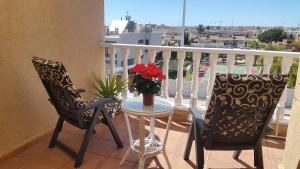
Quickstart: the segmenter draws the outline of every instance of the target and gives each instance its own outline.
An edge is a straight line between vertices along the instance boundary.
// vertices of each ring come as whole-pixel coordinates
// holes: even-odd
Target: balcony
[[[87,98],[92,93],[88,83],[92,72],[98,73],[103,77],[108,73],[112,76],[117,68],[113,64],[109,65],[110,72],[105,71],[105,48],[107,48],[110,55],[110,64],[115,62],[114,54],[119,50],[124,64],[122,77],[128,79],[128,71],[127,59],[134,56],[134,63],[140,63],[143,51],[147,50],[147,55],[148,62],[154,62],[157,51],[162,51],[164,73],[168,75],[171,52],[177,52],[178,68],[177,80],[164,81],[160,97],[167,98],[176,108],[175,114],[166,148],[173,168],[192,168],[195,161],[195,151],[191,152],[191,163],[183,160],[184,147],[186,143],[189,119],[186,110],[190,107],[204,107],[209,99],[213,84],[215,75],[218,71],[218,58],[221,53],[228,59],[223,72],[234,72],[235,68],[234,64],[236,55],[245,56],[244,73],[252,73],[255,56],[259,55],[264,57],[263,72],[269,74],[273,57],[282,57],[282,73],[288,73],[294,58],[299,58],[300,53],[231,49],[175,47],[144,45],[117,44],[96,44],[100,41],[104,43],[104,1],[39,1],[29,0],[25,1],[0,1],[0,11],[1,15],[0,30],[1,43],[0,48],[1,95],[0,108],[0,169],[35,169],[58,169],[73,168],[74,160],[58,148],[48,149],[49,140],[57,119],[57,115],[53,106],[47,102],[48,96],[30,60],[35,55],[63,62],[69,71],[75,86],[85,88],[88,92],[82,96]],[[286,169],[292,169],[299,164],[299,118],[300,104],[299,99],[300,83],[299,72],[295,90],[292,108],[288,109],[284,106],[288,93],[287,89],[283,95],[272,122],[276,132],[273,136],[264,138],[263,143],[263,151],[265,168],[278,168],[278,164],[283,164]],[[119,113],[113,121],[125,146],[123,149],[117,149],[107,128],[103,125],[97,125],[96,133],[92,138],[81,168],[137,168],[137,157],[131,156],[122,167],[118,165],[129,144],[123,113]],[[240,162],[231,159],[232,151],[205,151],[206,168],[253,168],[253,151],[242,151]],[[191,52],[193,56],[193,67],[199,67],[202,53],[208,53],[209,63],[207,75],[207,84],[203,85],[202,81],[198,81],[198,71],[192,72],[192,81],[185,82],[183,75],[185,53]],[[83,137],[83,132],[66,124],[59,138],[77,151]],[[166,167],[164,159],[158,155],[158,160],[149,158],[145,167],[152,168]],[[167,119],[158,119],[156,123],[159,137]],[[286,135],[281,133],[280,127],[288,125],[289,129],[285,140],[272,138]],[[122,95],[122,99],[132,97],[133,93],[127,92]]]
[[[143,51],[147,50],[148,63],[154,63],[158,51],[162,51],[163,63],[163,71],[167,79],[168,79],[171,52],[177,52],[178,68],[177,79],[175,80],[169,79],[170,80],[163,81],[161,95],[160,97],[167,99],[179,110],[186,110],[190,107],[204,106],[205,107],[210,98],[210,94],[212,90],[214,82],[215,73],[236,73],[234,70],[236,60],[236,56],[244,56],[244,65],[242,69],[244,69],[242,73],[249,74],[258,74],[260,71],[255,71],[253,65],[255,56],[263,56],[263,69],[262,73],[269,74],[272,66],[274,57],[282,57],[281,68],[282,74],[288,74],[294,59],[299,57],[300,53],[294,52],[271,51],[257,50],[210,48],[184,47],[158,46],[148,45],[119,44],[113,43],[100,44],[107,48],[110,63],[115,63],[115,57],[116,53],[120,54],[123,61],[123,69],[122,77],[124,80],[128,80],[128,61],[129,55],[134,58],[135,63],[141,63],[141,58]],[[278,107],[271,122],[275,130],[273,136],[284,138],[291,110],[285,106],[286,99],[292,100],[293,96],[293,92],[289,91],[289,94],[287,98],[288,89],[286,88],[278,105]],[[199,68],[201,56],[204,52],[209,55],[209,69],[206,73],[208,76],[208,80],[207,84],[201,82],[204,80],[198,77],[198,71],[192,71],[192,81],[185,81],[183,77],[184,62],[187,52],[193,53],[192,54],[193,63],[192,68]],[[217,72],[217,65],[220,55],[226,55],[226,70],[223,72]],[[109,71],[107,72],[110,76],[114,75],[116,69],[114,64],[109,64]],[[123,98],[132,97],[131,93],[127,92],[122,95]]]

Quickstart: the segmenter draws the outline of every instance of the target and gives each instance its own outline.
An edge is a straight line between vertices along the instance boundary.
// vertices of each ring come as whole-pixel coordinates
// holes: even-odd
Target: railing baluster
[[[135,64],[140,64],[141,63],[142,49],[141,48],[137,48],[136,50],[135,48]]]
[[[285,103],[287,96],[287,86],[286,86],[279,101],[278,106],[276,112],[276,126],[275,135],[278,135],[279,127],[279,121],[283,119],[281,118],[284,118],[285,110]],[[282,59],[281,66],[282,70],[282,74],[288,74],[293,61],[293,57],[283,57]]]
[[[281,66],[282,70],[282,74],[288,74],[291,66],[292,66],[293,61],[293,57],[283,57],[282,59]],[[287,87],[286,87],[282,94],[279,104],[280,108],[284,109],[285,108],[285,104],[284,106],[286,100],[287,92]]]
[[[163,74],[167,75],[166,76],[166,81],[165,79],[162,83],[162,97],[167,99],[169,97],[168,90],[168,83],[169,77],[168,79],[169,67],[169,62],[171,54],[171,51],[169,50],[163,50]]]
[[[183,66],[185,57],[185,53],[187,52],[183,51],[179,51],[178,53],[177,51],[178,65],[177,80],[176,89],[175,104],[176,106],[180,106],[182,102],[183,98],[182,92],[183,90]]]
[[[128,61],[129,49],[127,48],[122,48],[121,51],[121,55],[123,58],[123,74],[122,79],[128,81]],[[127,86],[125,91],[123,93],[123,98],[127,98],[127,94],[128,86]]]
[[[148,52],[148,62],[150,63],[154,63],[156,55],[156,50],[154,49],[149,49]]]
[[[266,74],[270,74],[270,70],[272,65],[273,59],[273,57],[271,56],[264,56],[263,65],[264,66],[263,69],[263,73]]]
[[[213,87],[215,79],[216,71],[216,66],[218,59],[218,53],[210,53],[209,56],[210,67],[209,70],[209,79],[208,83],[207,92],[208,96],[207,97],[207,101],[209,101]]]
[[[227,54],[227,73],[233,73],[233,66],[235,62],[235,54]]]
[[[254,74],[252,72],[254,59],[255,55],[246,55],[245,58],[245,73],[248,74]]]
[[[109,75],[110,79],[115,75],[115,60],[116,48],[112,47],[110,48],[108,48],[109,55],[110,59],[110,71],[109,73],[111,74]]]
[[[199,64],[201,57],[201,52],[194,52],[193,55],[193,72],[192,83],[191,90],[192,90],[190,103],[190,107],[197,107],[198,93],[198,87],[199,89],[198,82]]]

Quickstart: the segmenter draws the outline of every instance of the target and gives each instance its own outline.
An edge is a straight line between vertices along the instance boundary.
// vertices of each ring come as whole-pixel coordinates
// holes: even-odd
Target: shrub
[[[178,73],[177,69],[169,69],[169,79],[176,79],[177,77],[177,71]],[[187,73],[187,71],[185,68],[183,71],[183,77],[185,77]]]

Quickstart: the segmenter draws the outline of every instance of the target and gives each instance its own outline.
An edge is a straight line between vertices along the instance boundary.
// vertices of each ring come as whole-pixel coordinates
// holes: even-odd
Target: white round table
[[[143,169],[144,167],[145,159],[149,157],[158,155],[159,154],[163,154],[169,168],[172,169],[166,153],[165,148],[169,130],[171,124],[174,108],[167,102],[161,99],[154,99],[154,105],[150,106],[144,106],[141,99],[127,99],[121,103],[121,108],[124,113],[130,141],[130,148],[126,152],[123,157],[120,163],[122,165],[131,151],[138,153],[139,161],[138,169]],[[155,118],[164,116],[169,116],[168,121],[164,138],[162,141],[156,139],[154,131],[155,127]],[[133,139],[129,120],[128,116],[132,116],[138,118],[139,122],[139,139]],[[145,121],[146,117],[150,119],[150,131],[149,135],[145,138]]]

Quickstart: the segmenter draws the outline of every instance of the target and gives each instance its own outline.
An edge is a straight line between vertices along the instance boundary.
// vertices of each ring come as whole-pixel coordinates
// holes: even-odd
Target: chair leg
[[[255,148],[254,151],[254,166],[258,168],[259,169],[264,169],[263,160],[262,148],[261,143],[258,143]]]
[[[86,128],[86,130],[83,141],[81,145],[80,149],[75,161],[74,167],[77,168],[82,164],[82,161],[84,157],[84,155],[86,151],[88,144],[93,133],[94,127],[92,124],[87,130]]]
[[[238,160],[241,153],[241,150],[236,150],[238,151],[235,151],[232,157],[236,160]]]
[[[204,146],[202,141],[201,140],[200,131],[198,131],[196,124],[196,122],[194,122],[194,133],[195,139],[196,155],[196,161],[197,169],[203,169],[204,167]]]
[[[54,131],[50,142],[48,147],[51,148],[53,148],[54,147],[58,136],[60,131],[62,130],[63,123],[64,121],[63,119],[59,117],[59,118],[58,120]]]
[[[93,135],[96,134],[96,130],[94,128],[92,132]]]
[[[184,153],[184,160],[188,160],[189,158],[192,145],[193,140],[195,139],[194,134],[194,125],[193,123],[195,122],[192,122],[190,127],[189,134],[186,145]]]
[[[118,147],[119,148],[123,148],[123,144],[113,124],[110,117],[106,114],[108,113],[102,112],[102,114],[107,125],[110,130],[111,133]]]

